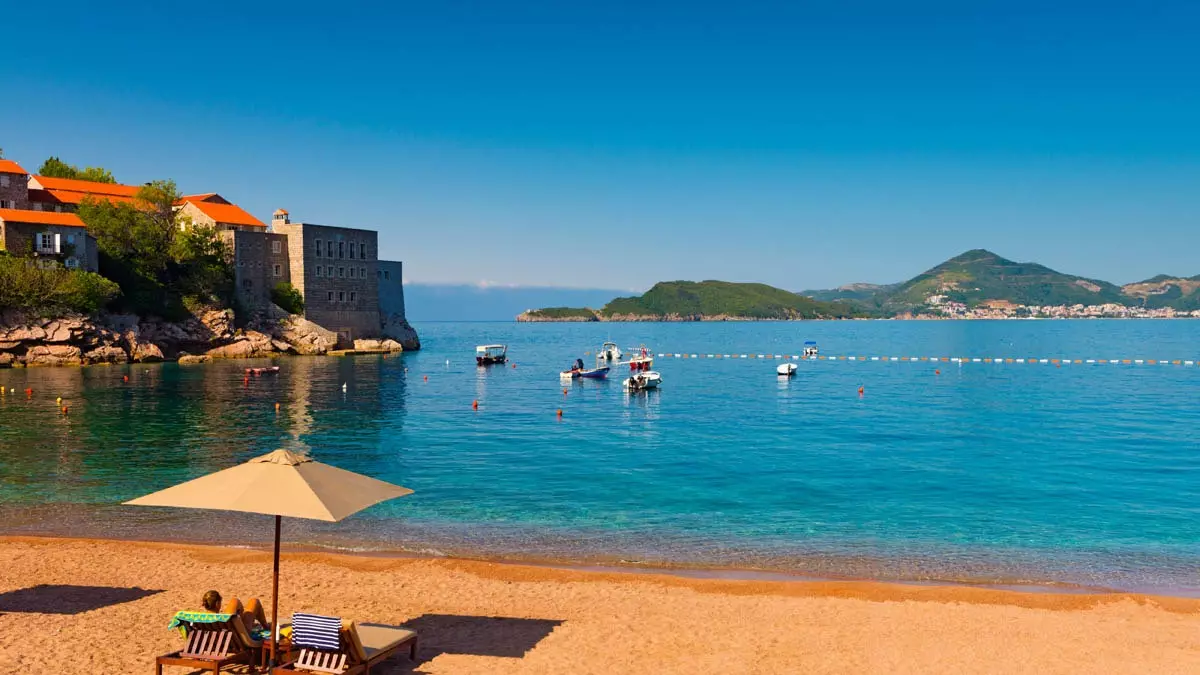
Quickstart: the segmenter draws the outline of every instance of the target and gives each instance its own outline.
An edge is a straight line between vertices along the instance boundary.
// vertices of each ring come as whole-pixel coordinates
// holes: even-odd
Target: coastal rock
[[[85,365],[90,364],[108,363],[113,364],[120,364],[128,362],[128,355],[125,350],[120,347],[112,345],[107,345],[96,348],[83,354],[82,361]]]
[[[389,338],[381,341],[381,348],[391,352],[400,352],[405,350],[402,344]]]
[[[277,351],[274,340],[267,335],[256,331],[246,331],[234,342],[211,349],[205,353],[214,358],[251,358],[269,356]]]
[[[11,368],[17,360],[13,354],[6,352],[0,352],[0,368]]]
[[[381,328],[381,332],[385,338],[389,338],[399,343],[404,351],[415,351],[420,350],[421,346],[418,336],[415,330],[402,315],[394,314],[384,317]]]
[[[211,362],[212,357],[205,355],[196,355],[184,354],[179,356],[178,361],[179,365],[191,365],[207,363]]]
[[[142,363],[149,362],[160,362],[164,360],[164,355],[162,350],[157,344],[146,342],[138,342],[131,347],[130,354],[134,362]]]
[[[0,352],[12,350],[21,344],[18,342],[14,342],[0,341]]]
[[[26,366],[49,366],[82,365],[81,352],[79,348],[69,345],[43,345],[30,346],[25,355],[24,360]]]
[[[291,316],[279,323],[278,332],[275,337],[288,343],[292,346],[296,353],[307,355],[320,355],[336,348],[338,341],[337,334],[299,316]]]

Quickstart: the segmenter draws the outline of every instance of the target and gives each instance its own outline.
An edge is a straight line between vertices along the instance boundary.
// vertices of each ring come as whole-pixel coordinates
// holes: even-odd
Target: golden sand
[[[777,582],[698,579],[656,574],[604,573],[446,559],[377,558],[314,553],[285,553],[282,565],[280,616],[299,610],[415,627],[422,637],[417,664],[402,657],[372,673],[603,673],[607,674],[860,673],[1070,673],[1139,674],[1200,673],[1200,600],[1133,595],[1030,593],[947,586],[913,586],[866,582]],[[171,544],[3,537],[0,541],[0,673],[152,674],[154,656],[179,648],[182,640],[165,625],[177,609],[195,609],[202,594],[210,588],[242,597],[259,596],[269,605],[270,555],[261,551]]]

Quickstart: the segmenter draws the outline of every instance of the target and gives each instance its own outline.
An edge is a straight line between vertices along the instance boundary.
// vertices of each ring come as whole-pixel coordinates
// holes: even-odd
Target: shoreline
[[[460,551],[435,554],[399,549],[366,549],[307,543],[289,544],[284,542],[281,556],[330,556],[349,560],[372,561],[404,560],[547,570],[570,573],[607,575],[632,579],[648,577],[663,577],[681,580],[744,583],[837,585],[876,585],[893,589],[960,589],[967,592],[1008,592],[1041,595],[1158,598],[1194,602],[1200,612],[1200,596],[1178,592],[1147,590],[1128,590],[1104,586],[1050,580],[946,578],[906,579],[899,578],[825,575],[783,570],[697,563],[673,563],[669,561],[577,560],[547,556],[515,556],[476,554]],[[265,544],[230,545],[200,540],[176,540],[42,534],[0,534],[0,545],[11,543],[49,544],[89,543],[94,544],[215,549],[270,555],[271,549]]]
[[[1083,672],[1136,675],[1200,673],[1200,600],[1121,593],[1049,593],[934,585],[922,586],[863,581],[790,581],[717,579],[556,568],[455,559],[388,558],[288,551],[281,556],[279,617],[303,611],[413,629],[421,636],[415,663],[404,656],[377,669],[381,673],[532,675],[621,673],[631,675],[888,673],[892,675],[1028,673],[1032,675],[1065,675]],[[0,537],[0,635],[22,635],[20,640],[0,641],[0,672],[69,672],[84,675],[148,672],[155,656],[180,649],[184,641],[166,623],[177,610],[193,608],[207,590],[270,602],[271,554],[267,551],[219,546],[34,537]]]
[[[1010,584],[973,583],[966,581],[905,581],[851,578],[824,578],[731,568],[651,567],[640,568],[528,560],[517,561],[453,556],[439,557],[403,552],[358,552],[336,551],[308,545],[292,546],[283,545],[280,560],[318,562],[351,570],[378,570],[431,565],[501,580],[550,581],[607,581],[623,583],[645,582],[696,590],[805,597],[830,597],[864,599],[881,602],[908,601],[959,602],[969,604],[995,604],[1044,609],[1084,609],[1108,602],[1127,600],[1149,603],[1172,613],[1200,613],[1200,598],[1127,591],[1064,584],[1059,587],[1034,583],[1012,588]],[[213,561],[270,563],[271,552],[267,546],[235,545],[164,541],[22,535],[0,535],[0,544],[56,547],[77,545],[175,551],[198,555]]]

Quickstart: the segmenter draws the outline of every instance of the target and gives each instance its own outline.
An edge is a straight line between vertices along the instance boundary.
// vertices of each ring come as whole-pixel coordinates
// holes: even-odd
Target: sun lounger
[[[255,664],[260,660],[262,642],[253,638],[247,631],[241,619],[233,615],[198,612],[178,612],[173,619],[169,627],[179,629],[185,633],[187,642],[183,650],[156,657],[156,675],[162,675],[164,666],[176,666],[209,670],[218,675],[222,669],[235,664],[245,664],[255,673]]]
[[[357,675],[369,673],[371,668],[399,653],[407,646],[409,656],[415,661],[418,645],[417,634],[413,631],[397,627],[374,624],[357,624],[334,617],[295,613],[292,622],[291,649],[298,654],[294,661],[278,668],[274,672],[281,675],[298,672],[323,673],[338,675]]]

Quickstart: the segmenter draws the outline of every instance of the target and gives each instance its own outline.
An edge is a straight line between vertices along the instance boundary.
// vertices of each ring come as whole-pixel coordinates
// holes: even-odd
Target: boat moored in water
[[[613,342],[605,342],[602,346],[601,350],[597,353],[597,359],[612,362],[618,362],[622,358],[623,354],[620,348]]]
[[[575,379],[579,378],[586,379],[602,379],[606,378],[610,370],[609,366],[602,366],[592,369],[585,368],[582,359],[577,359],[573,367],[560,373],[560,378],[565,379]]]
[[[506,353],[507,349],[506,345],[482,345],[476,347],[476,357],[477,365],[482,366],[496,364],[504,364],[506,361]]]
[[[661,383],[662,379],[660,373],[653,371],[636,372],[629,378],[623,381],[623,387],[630,392],[644,391],[652,389],[657,389]]]
[[[798,366],[794,363],[782,363],[777,368],[777,375],[781,377],[790,377],[795,375]]]
[[[802,353],[803,358],[809,359],[818,357],[819,351],[816,341],[805,341]]]
[[[635,355],[628,361],[631,372],[643,372],[650,371],[653,365],[653,360],[651,352],[644,346],[637,348]]]

